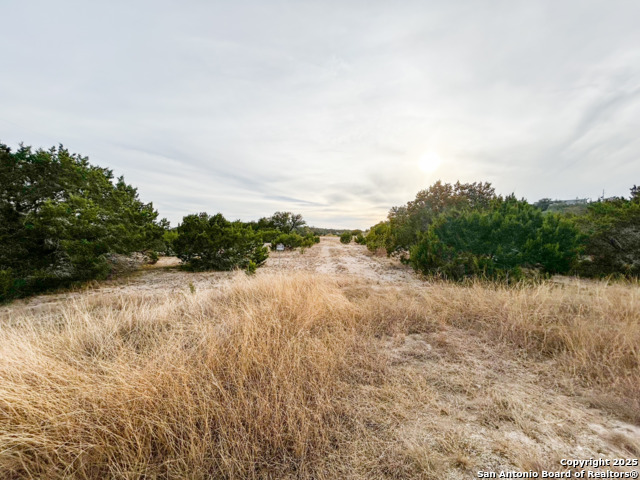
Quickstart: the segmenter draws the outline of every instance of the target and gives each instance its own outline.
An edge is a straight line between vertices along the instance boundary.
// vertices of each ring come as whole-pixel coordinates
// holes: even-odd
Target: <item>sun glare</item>
[[[421,156],[418,162],[418,165],[421,171],[425,173],[432,173],[436,171],[442,162],[441,158],[436,153],[431,151],[432,152],[428,152]]]

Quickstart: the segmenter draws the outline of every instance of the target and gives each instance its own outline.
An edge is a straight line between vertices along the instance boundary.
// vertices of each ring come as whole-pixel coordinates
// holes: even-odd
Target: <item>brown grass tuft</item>
[[[536,286],[522,286],[514,289],[478,283],[468,287],[442,284],[428,290],[421,303],[438,321],[468,330],[473,330],[491,340],[502,342],[539,360],[552,359],[563,372],[586,386],[600,388],[607,392],[614,391],[616,398],[624,403],[627,418],[631,412],[633,421],[640,422],[640,289],[633,285],[580,284],[562,287],[549,283]]]
[[[351,421],[341,412],[340,401],[358,369],[373,366],[356,331],[356,309],[331,281],[317,281],[310,276],[266,277],[250,281],[239,276],[223,294],[205,292],[171,298],[156,296],[99,297],[69,305],[48,318],[22,322],[20,327],[4,329],[0,338],[0,445],[0,470],[9,476],[65,477],[71,473],[78,478],[161,476],[187,478],[231,477],[253,478],[286,473],[309,477],[324,460],[323,455],[340,443]]]

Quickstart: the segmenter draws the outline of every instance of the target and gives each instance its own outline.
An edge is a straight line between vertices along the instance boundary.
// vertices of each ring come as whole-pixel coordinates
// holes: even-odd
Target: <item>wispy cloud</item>
[[[500,0],[491,3],[474,1],[342,2],[264,2],[142,1],[99,4],[65,0],[58,2],[7,2],[2,8],[6,20],[0,33],[0,51],[4,66],[0,81],[0,140],[15,147],[19,141],[44,148],[60,142],[123,175],[175,225],[185,214],[197,211],[222,212],[229,218],[253,219],[280,210],[300,211],[311,224],[365,228],[385,216],[388,208],[405,202],[438,178],[447,181],[491,180],[499,191],[529,198],[598,196],[604,187],[608,194],[623,195],[640,179],[640,56],[639,3],[621,0],[585,2],[581,0],[525,2]],[[442,165],[430,175],[419,171],[418,159],[430,150],[442,157]]]

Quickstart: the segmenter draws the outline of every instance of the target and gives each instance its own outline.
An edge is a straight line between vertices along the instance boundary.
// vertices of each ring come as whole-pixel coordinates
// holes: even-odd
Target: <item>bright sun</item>
[[[432,173],[436,171],[443,161],[441,159],[436,152],[430,151],[421,156],[418,162],[418,165],[421,171],[425,173]]]

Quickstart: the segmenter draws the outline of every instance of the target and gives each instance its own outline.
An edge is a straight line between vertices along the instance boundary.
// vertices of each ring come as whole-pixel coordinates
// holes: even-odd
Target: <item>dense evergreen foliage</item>
[[[352,241],[353,235],[351,231],[346,231],[340,235],[340,242],[344,244],[348,244]]]
[[[247,269],[251,271],[265,262],[268,256],[268,250],[263,245],[261,235],[245,224],[239,221],[231,222],[227,220],[219,213],[210,217],[207,213],[187,215],[177,229],[178,236],[173,242],[173,247],[177,255],[185,264],[188,269],[195,270],[231,270],[237,268]]]
[[[546,273],[564,273],[569,271],[577,259],[580,246],[578,232],[572,222],[557,215],[545,215],[538,209],[513,197],[495,199],[486,207],[448,210],[435,218],[425,233],[421,233],[418,243],[411,248],[410,263],[415,269],[424,273],[441,275],[447,278],[460,279],[470,276],[480,276],[490,278],[519,278],[522,274],[522,268],[534,268]]]
[[[75,281],[106,277],[109,271],[107,255],[111,253],[128,254],[137,251],[152,251],[163,248],[162,237],[167,221],[157,222],[157,214],[151,203],[146,204],[141,201],[135,188],[125,183],[122,177],[114,181],[111,170],[91,165],[86,157],[71,153],[63,147],[35,151],[23,145],[13,153],[7,145],[0,144],[0,300],[67,285]]]
[[[388,255],[396,255],[422,273],[433,274],[455,279],[477,276],[492,278],[519,278],[525,270],[543,274],[560,273],[576,273],[588,276],[617,275],[640,276],[640,189],[634,186],[631,190],[631,199],[616,198],[575,205],[567,201],[568,208],[554,210],[554,205],[563,203],[545,198],[531,205],[512,196],[505,198],[497,196],[489,183],[453,184],[437,183],[418,193],[415,199],[404,206],[391,208],[387,221],[372,226],[365,238],[366,246],[373,251],[384,249]]]
[[[595,202],[589,204],[585,215],[575,217],[574,221],[583,232],[585,239],[584,258],[579,267],[579,274],[593,276],[619,274],[627,276],[640,276],[640,197],[635,186],[631,190],[631,199],[617,198]]]
[[[390,255],[395,249],[395,244],[394,242],[395,236],[389,221],[385,222],[381,222],[370,228],[369,232],[365,237],[365,244],[370,251],[377,251],[383,249]]]
[[[276,250],[277,245],[281,245],[288,250],[294,249],[299,247],[308,248],[319,242],[320,238],[310,233],[303,236],[297,233],[280,233],[277,237],[273,238],[270,245],[272,250]]]

